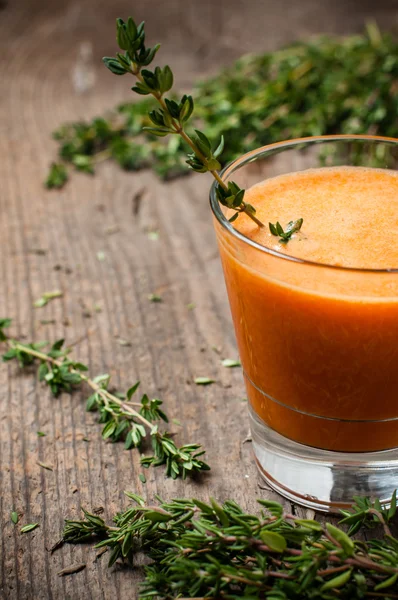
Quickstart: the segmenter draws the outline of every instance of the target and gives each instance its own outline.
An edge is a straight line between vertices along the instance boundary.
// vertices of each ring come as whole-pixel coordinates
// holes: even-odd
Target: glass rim
[[[398,273],[398,267],[378,269],[334,265],[291,256],[262,245],[236,230],[225,216],[216,195],[216,190],[219,184],[215,179],[210,189],[210,203],[211,209],[215,217],[222,227],[228,231],[232,236],[260,251],[278,258],[296,263],[310,266],[343,271],[377,273]],[[311,136],[282,141],[268,144],[248,152],[242,155],[224,167],[220,173],[221,178],[225,180],[236,170],[240,167],[251,161],[261,154],[265,154],[276,149],[287,149],[303,143],[312,143],[334,141],[358,141],[381,142],[398,145],[398,138],[380,136],[364,135],[339,134],[331,135]]]

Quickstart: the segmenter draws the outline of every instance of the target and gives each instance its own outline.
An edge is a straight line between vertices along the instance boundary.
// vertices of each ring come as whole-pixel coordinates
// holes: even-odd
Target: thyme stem
[[[48,342],[39,342],[26,344],[7,336],[4,330],[11,326],[11,319],[0,319],[0,341],[6,345],[7,351],[2,355],[3,361],[17,360],[21,367],[29,366],[38,361],[38,379],[50,387],[52,394],[57,397],[60,392],[71,393],[76,386],[86,383],[93,393],[87,400],[86,410],[99,412],[99,421],[103,424],[102,437],[114,442],[124,439],[126,449],[140,448],[144,439],[149,434],[154,455],[141,457],[141,463],[143,467],[166,465],[166,475],[175,478],[180,477],[184,479],[189,475],[211,468],[200,458],[205,452],[199,444],[188,444],[178,447],[174,441],[172,433],[159,431],[159,420],[168,423],[169,419],[161,408],[162,402],[158,399],[150,399],[145,393],[141,398],[140,403],[132,402],[131,398],[139,387],[138,381],[124,394],[109,391],[110,375],[103,374],[93,378],[88,373],[88,366],[70,359],[70,348],[63,348],[64,339],[56,341],[46,353],[42,349]]]

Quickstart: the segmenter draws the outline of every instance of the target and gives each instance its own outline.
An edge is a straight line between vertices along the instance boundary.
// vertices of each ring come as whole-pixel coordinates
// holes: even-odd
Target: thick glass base
[[[311,447],[287,439],[270,428],[249,407],[250,413],[253,448],[259,470],[265,481],[281,495],[301,505],[324,512],[337,512],[341,509],[351,507],[355,495],[381,499],[382,503],[388,504],[394,490],[398,485],[398,448],[383,451],[362,453],[349,453],[329,451]]]

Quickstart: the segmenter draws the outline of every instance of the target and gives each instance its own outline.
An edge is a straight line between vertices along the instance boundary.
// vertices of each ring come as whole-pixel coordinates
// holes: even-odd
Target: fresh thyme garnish
[[[213,499],[208,503],[195,499],[174,499],[167,503],[158,498],[158,505],[148,507],[140,496],[126,491],[126,495],[136,503],[124,512],[116,514],[110,527],[101,518],[84,510],[84,520],[66,520],[62,539],[68,543],[95,542],[97,548],[108,548],[110,567],[120,558],[133,566],[136,554],[142,552],[153,562],[145,567],[145,579],[141,586],[139,597],[169,599],[178,597],[193,598],[266,598],[270,600],[331,600],[335,598],[350,600],[368,597],[396,598],[397,594],[389,593],[397,590],[398,570],[398,539],[392,536],[388,523],[395,514],[395,492],[389,510],[365,498],[358,498],[355,510],[344,512],[345,520],[367,526],[377,523],[381,524],[385,534],[383,540],[355,541],[341,529],[329,523],[324,524],[311,519],[303,519],[283,512],[283,507],[275,501],[257,500],[262,507],[259,515],[246,513],[236,502],[228,500],[222,506]]]
[[[152,72],[146,68],[153,60],[160,46],[159,44],[151,48],[146,48],[145,39],[144,22],[137,26],[130,16],[126,22],[119,18],[116,20],[117,38],[118,45],[125,54],[117,53],[115,57],[104,57],[103,62],[108,69],[116,75],[132,74],[138,81],[131,89],[141,95],[152,95],[159,104],[160,108],[149,111],[149,118],[152,123],[150,127],[145,127],[144,131],[159,137],[164,137],[168,135],[179,135],[193,152],[189,154],[186,162],[192,170],[202,173],[210,172],[218,183],[216,191],[219,202],[223,205],[235,211],[229,221],[233,221],[243,212],[260,227],[265,226],[255,215],[256,211],[254,207],[244,201],[245,190],[241,188],[234,182],[224,183],[218,172],[221,168],[219,158],[224,148],[224,139],[222,135],[216,148],[213,148],[211,142],[205,134],[196,128],[195,133],[188,135],[186,128],[194,109],[194,102],[191,95],[184,94],[179,101],[173,99],[165,98],[165,94],[171,90],[174,79],[172,71],[168,65],[162,68],[157,66]]]
[[[88,377],[88,366],[69,358],[70,349],[64,348],[64,340],[57,340],[46,353],[43,349],[48,342],[40,342],[27,344],[11,338],[7,337],[4,330],[11,325],[11,319],[0,319],[0,341],[6,343],[8,348],[2,357],[4,361],[17,360],[22,368],[38,362],[38,378],[49,386],[53,395],[57,396],[62,392],[71,393],[75,387],[86,383],[93,392],[87,400],[86,410],[99,412],[99,422],[103,424],[102,437],[115,442],[124,439],[126,449],[141,448],[146,437],[151,439],[153,455],[142,457],[141,463],[143,467],[166,465],[166,475],[174,479],[211,469],[201,458],[205,452],[199,444],[188,444],[178,447],[173,440],[173,434],[167,431],[162,433],[158,430],[160,421],[168,423],[169,419],[162,409],[162,402],[158,399],[150,399],[145,393],[139,402],[133,402],[132,398],[139,386],[139,381],[130,387],[125,395],[109,391],[110,377],[107,373],[93,378]],[[52,470],[51,466],[39,462],[38,465],[45,469]]]
[[[285,243],[289,241],[294,233],[300,231],[303,223],[303,219],[302,218],[295,221],[290,221],[284,230],[282,226],[278,221],[276,224],[269,223],[269,227],[271,234],[280,238],[280,243]]]

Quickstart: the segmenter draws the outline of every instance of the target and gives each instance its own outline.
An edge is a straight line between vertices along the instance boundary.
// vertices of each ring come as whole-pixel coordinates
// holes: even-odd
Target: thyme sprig
[[[150,49],[145,46],[145,39],[144,22],[137,26],[130,16],[126,23],[120,18],[116,19],[117,42],[124,55],[118,52],[115,57],[104,57],[103,62],[108,69],[116,75],[132,74],[138,81],[131,89],[141,95],[152,95],[159,104],[160,108],[150,111],[149,116],[152,125],[143,129],[149,133],[159,137],[164,137],[168,135],[179,135],[192,150],[188,157],[187,163],[192,170],[202,173],[210,172],[218,183],[216,191],[219,202],[226,207],[235,211],[229,221],[233,221],[243,212],[261,228],[265,225],[255,216],[256,210],[252,205],[244,201],[245,190],[233,181],[224,182],[218,171],[222,168],[219,158],[224,148],[224,139],[222,135],[217,146],[213,149],[211,142],[205,134],[196,128],[195,133],[189,135],[186,131],[186,126],[194,111],[194,102],[191,95],[184,94],[179,101],[166,98],[165,94],[171,90],[174,79],[172,71],[168,65],[162,68],[158,66],[152,71],[145,68],[152,62],[160,46],[159,44]]]
[[[269,600],[328,599],[342,598],[350,600],[368,597],[398,598],[398,540],[391,535],[388,523],[396,514],[395,493],[389,511],[365,498],[357,499],[357,505],[350,514],[352,521],[365,525],[377,522],[385,528],[384,540],[356,541],[341,529],[329,523],[323,524],[313,519],[302,519],[284,512],[282,506],[275,501],[257,500],[262,507],[259,515],[246,513],[235,501],[228,500],[222,505],[212,498],[208,503],[195,499],[174,499],[167,503],[158,498],[158,505],[148,507],[142,498],[132,493],[124,492],[135,504],[124,512],[116,514],[113,525],[108,526],[102,518],[84,510],[84,520],[66,520],[62,539],[68,543],[95,542],[97,548],[107,547],[110,553],[109,566],[120,558],[132,565],[138,552],[144,552],[153,563],[145,567],[145,580],[141,587],[140,598],[227,598],[265,598]]]
[[[145,393],[138,402],[133,402],[132,398],[139,386],[139,381],[130,387],[125,394],[110,391],[110,375],[102,374],[92,378],[88,374],[88,366],[69,358],[70,349],[64,347],[64,339],[56,341],[47,352],[43,351],[48,342],[24,343],[8,337],[4,331],[11,325],[11,319],[0,319],[0,340],[7,345],[7,351],[2,355],[3,361],[16,360],[22,368],[38,363],[38,379],[49,386],[53,395],[57,396],[63,392],[71,393],[77,387],[84,383],[93,391],[86,401],[86,410],[99,412],[99,422],[103,424],[102,437],[115,442],[124,439],[125,449],[142,448],[144,440],[149,437],[152,445],[153,455],[141,457],[141,464],[145,467],[166,465],[166,475],[175,479],[179,477],[185,478],[190,475],[210,468],[201,458],[205,452],[199,444],[189,444],[178,447],[174,441],[172,432],[159,432],[159,425],[161,421],[168,423],[169,419],[162,409],[162,402],[158,399],[150,399]]]

